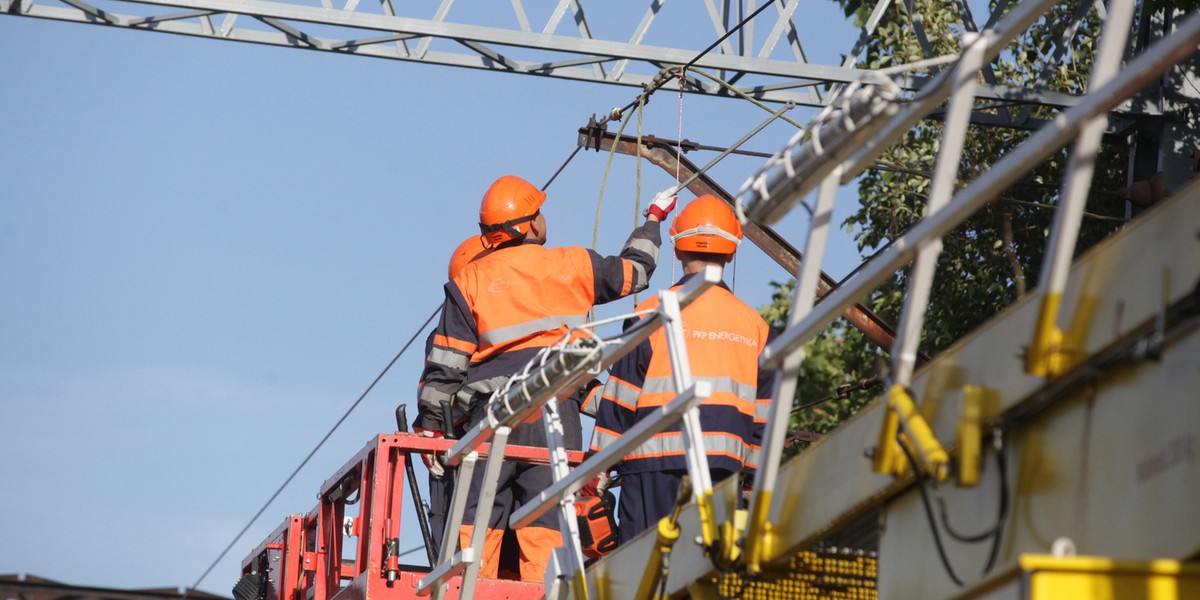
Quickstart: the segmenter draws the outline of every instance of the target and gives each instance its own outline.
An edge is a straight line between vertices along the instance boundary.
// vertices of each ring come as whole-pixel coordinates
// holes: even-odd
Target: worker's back
[[[713,287],[682,311],[683,327],[692,378],[712,383],[713,395],[704,401],[700,413],[705,446],[711,469],[740,472],[757,450],[767,397],[759,391],[765,380],[759,375],[758,358],[770,335],[769,327],[756,311],[737,298],[722,285]],[[659,330],[635,352],[649,354],[648,360],[628,362],[624,365],[645,364],[644,373],[635,368],[625,372],[614,370],[611,375],[621,382],[606,389],[626,397],[614,399],[634,410],[622,410],[621,419],[633,423],[670,401],[676,395],[665,334]],[[641,445],[624,459],[620,467],[622,473],[686,469],[680,426],[676,424]],[[657,297],[640,304],[639,311],[657,307]],[[611,440],[594,440],[593,450],[597,450]],[[604,431],[598,431],[598,437],[604,437]]]

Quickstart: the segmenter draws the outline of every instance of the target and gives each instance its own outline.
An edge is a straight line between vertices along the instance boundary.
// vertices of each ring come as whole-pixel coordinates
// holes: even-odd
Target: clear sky
[[[214,41],[0,15],[0,369],[0,573],[26,573],[75,584],[111,587],[188,587],[204,571],[439,304],[450,250],[475,231],[479,198],[494,178],[511,172],[542,185],[575,148],[576,132],[590,117],[634,100],[636,89]],[[245,555],[289,514],[311,511],[319,484],[379,432],[392,432],[396,403],[413,403],[424,333],[200,587],[228,595]],[[607,153],[584,152],[549,189],[545,208],[552,245],[590,245]],[[715,147],[733,144],[767,115],[747,102],[684,97],[682,136]],[[599,251],[617,253],[634,221],[635,160],[617,155],[608,178],[599,233]],[[837,65],[856,36],[831,1],[807,1],[802,32],[812,62]],[[789,276],[748,243],[727,279],[751,306],[769,302],[770,283]],[[645,132],[673,139],[681,122],[676,95],[659,91],[646,111]],[[711,172],[726,189],[734,190],[765,161],[733,157]],[[846,233],[836,231],[830,273],[841,277],[859,260]],[[674,46],[702,50],[716,36],[707,26],[670,31]],[[746,148],[774,153],[795,131],[776,124],[747,144]],[[643,203],[674,180],[648,163],[642,170]],[[801,247],[805,222],[792,216],[776,228]],[[678,272],[664,259],[650,286],[664,288]],[[402,549],[420,544],[414,516],[406,516]],[[854,210],[853,190],[843,189],[839,215]],[[631,301],[606,307],[602,317],[629,311]],[[815,111],[797,108],[791,116],[806,122]],[[689,158],[705,165],[715,154],[696,153]]]

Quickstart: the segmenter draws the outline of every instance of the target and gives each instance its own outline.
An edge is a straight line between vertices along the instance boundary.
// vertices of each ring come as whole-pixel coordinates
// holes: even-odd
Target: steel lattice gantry
[[[155,0],[143,3],[120,0],[0,0],[0,14],[57,20],[355,55],[639,87],[652,82],[662,69],[696,60],[700,49],[680,49],[646,44],[653,25],[663,28],[708,27],[712,29],[689,35],[690,39],[717,40],[758,7],[764,12],[692,64],[735,86],[741,92],[765,101],[824,107],[830,97],[821,90],[823,84],[841,84],[858,80],[864,71],[851,68],[892,0],[877,0],[876,7],[841,66],[809,63],[797,25],[804,13],[798,10],[799,0],[773,0],[768,8],[754,1],[675,2],[668,13],[665,0],[650,0],[641,14],[631,1],[619,6],[593,2],[593,12],[585,12],[582,0],[560,0],[552,6],[527,6],[520,0],[511,0],[511,8],[484,0],[443,0],[439,2],[332,0]],[[1073,95],[983,84],[978,97],[1009,102],[1069,106],[1076,103]],[[709,78],[689,77],[688,92],[729,97],[735,94]],[[902,81],[902,87],[913,91],[923,86],[929,78],[913,76]]]

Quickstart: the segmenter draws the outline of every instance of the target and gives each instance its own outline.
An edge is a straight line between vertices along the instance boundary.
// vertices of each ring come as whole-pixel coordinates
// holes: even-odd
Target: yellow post
[[[875,472],[886,475],[897,476],[904,472],[902,457],[896,440],[898,432],[899,423],[896,411],[892,409],[890,398],[891,394],[889,390],[889,402],[884,411],[884,420],[872,459],[872,467]]]
[[[639,600],[646,600],[657,597],[655,594],[663,575],[661,562],[664,555],[669,555],[673,546],[680,536],[680,528],[671,518],[665,517],[658,521],[656,542],[641,580],[635,598]]]
[[[958,446],[957,451],[958,465],[957,482],[960,487],[975,487],[981,479],[982,462],[982,420],[985,402],[988,397],[994,395],[994,390],[984,387],[967,385],[964,389],[964,400],[958,423]]]
[[[1025,356],[1025,371],[1030,374],[1045,377],[1057,376],[1065,370],[1067,354],[1063,346],[1065,339],[1062,331],[1057,325],[1057,319],[1061,302],[1061,293],[1047,293],[1043,298],[1034,334]]]
[[[698,516],[699,516],[702,540],[705,547],[712,548],[719,535],[719,529],[716,518],[713,494],[713,490],[710,488],[702,493],[697,499]]]
[[[761,566],[773,549],[774,534],[772,530],[772,526],[768,519],[773,494],[772,490],[763,490],[755,492],[761,496],[753,504],[754,512],[748,515],[748,522],[743,551],[747,573],[750,577],[761,572]]]

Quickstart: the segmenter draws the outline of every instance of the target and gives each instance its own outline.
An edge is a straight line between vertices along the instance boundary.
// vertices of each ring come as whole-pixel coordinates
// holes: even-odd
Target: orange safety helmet
[[[492,250],[485,246],[482,236],[478,235],[473,235],[461,243],[453,252],[448,265],[448,278],[452,280],[470,263],[477,259],[489,254]]]
[[[523,239],[529,232],[529,223],[536,218],[546,195],[524,179],[515,176],[507,175],[496,180],[484,195],[480,210],[480,229],[490,248],[515,239]]]
[[[677,250],[702,253],[725,254],[733,254],[737,249],[742,239],[742,228],[730,206],[714,196],[705,194],[699,197],[688,204],[676,217],[670,230],[671,239]]]

